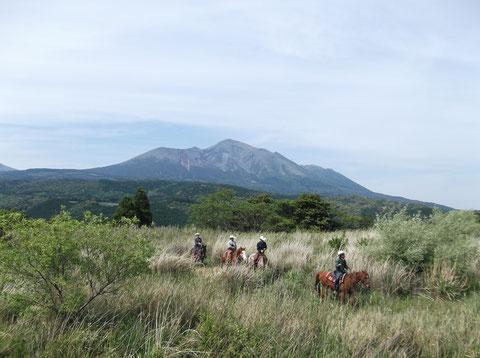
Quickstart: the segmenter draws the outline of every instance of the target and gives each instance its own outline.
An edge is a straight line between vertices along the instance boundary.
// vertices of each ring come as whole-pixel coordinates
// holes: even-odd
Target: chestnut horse
[[[370,288],[369,275],[366,271],[359,271],[346,274],[340,284],[339,291],[339,298],[342,303],[345,303],[346,296],[348,295],[349,301],[353,296],[355,287],[357,283],[361,283],[368,289]],[[321,288],[328,288],[335,291],[335,283],[331,273],[329,272],[318,272],[315,277],[315,287],[319,295],[323,298],[325,297],[325,290],[322,291]]]
[[[228,250],[222,255],[221,262],[222,268],[224,264],[232,264],[236,265],[239,262],[245,261],[246,260],[245,247],[239,247],[234,254],[232,250]]]

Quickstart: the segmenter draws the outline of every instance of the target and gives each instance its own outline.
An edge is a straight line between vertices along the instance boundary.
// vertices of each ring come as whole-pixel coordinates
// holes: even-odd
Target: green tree
[[[153,253],[150,243],[130,226],[115,226],[101,217],[87,215],[83,221],[72,220],[68,213],[63,211],[49,222],[43,219],[30,220],[26,219],[6,229],[9,240],[0,240],[0,274],[15,283],[15,291],[9,295],[9,299],[25,303],[26,308],[32,306],[46,309],[55,313],[75,316],[82,312],[93,301],[99,296],[111,293],[120,287],[127,279],[148,271],[148,259]],[[0,213],[0,222],[4,221],[4,215]]]
[[[193,204],[190,209],[189,216],[189,220],[191,223],[200,227],[214,228],[218,228],[226,230],[232,228],[235,216],[234,210],[239,204],[238,198],[235,195],[235,191],[228,189],[224,189],[205,196],[201,198],[198,204]]]
[[[330,204],[322,199],[318,194],[302,194],[293,202],[295,203],[294,218],[295,223],[300,229],[315,230],[327,230],[331,229],[331,219],[332,213]]]
[[[152,226],[153,218],[152,214],[149,200],[146,192],[143,188],[139,188],[136,193],[134,199],[135,216],[138,218],[140,226]]]
[[[113,216],[113,217],[116,221],[120,221],[123,217],[124,218],[132,219],[136,217],[136,213],[135,206],[133,199],[130,197],[124,197],[120,202],[118,207],[116,211]]]

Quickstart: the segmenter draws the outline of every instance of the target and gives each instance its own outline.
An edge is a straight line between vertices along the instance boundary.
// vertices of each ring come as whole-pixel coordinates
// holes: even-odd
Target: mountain
[[[374,199],[383,199],[401,202],[416,202],[400,197],[393,197],[373,192],[349,179],[336,171],[312,165],[300,165],[278,153],[259,148],[237,141],[229,139],[207,148],[202,149],[195,147],[187,149],[158,148],[121,163],[109,166],[84,170],[76,170],[32,169],[24,171],[5,172],[0,174],[0,178],[7,179],[102,179],[125,180],[147,180],[191,181],[238,186],[253,190],[290,195],[294,195],[305,192],[317,193],[326,197],[344,196],[361,196]],[[427,203],[431,206],[438,205]]]
[[[297,194],[303,192],[315,192],[326,196],[341,195],[373,195],[371,191],[357,184],[333,170],[314,166],[305,166],[299,165],[278,153],[254,147],[247,144],[232,140],[226,140],[204,150],[199,148],[181,149],[158,148],[122,163],[106,167],[93,169],[88,172],[104,177],[109,177],[135,179],[155,179],[210,182],[240,186],[251,189],[286,194]]]
[[[11,168],[0,163],[0,172],[8,172],[16,170],[12,168]]]

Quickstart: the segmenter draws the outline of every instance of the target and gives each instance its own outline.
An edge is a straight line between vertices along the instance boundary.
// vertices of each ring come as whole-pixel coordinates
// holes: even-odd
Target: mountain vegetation
[[[267,194],[261,194],[248,198],[238,198],[232,190],[222,190],[203,197],[198,204],[191,205],[190,214],[190,222],[198,227],[239,231],[243,232],[248,231],[290,231],[294,229],[315,230],[331,230],[337,227],[342,227],[344,223],[335,221],[334,212],[331,204],[325,201],[317,194],[303,194],[295,199],[275,199]]]
[[[189,257],[194,229],[163,227],[159,228],[139,227],[128,221],[115,225],[101,217],[88,214],[77,221],[64,212],[48,220],[27,218],[20,213],[0,212],[0,356],[11,357],[41,356],[46,357],[122,357],[133,356],[270,357],[274,356],[297,357],[477,357],[480,353],[479,288],[480,276],[479,246],[480,223],[473,212],[436,213],[427,217],[412,217],[401,212],[379,218],[374,227],[368,230],[333,232],[306,231],[267,233],[269,267],[255,271],[243,265],[220,268],[220,259],[231,231],[204,229],[202,235],[208,247],[206,265],[196,265]],[[367,270],[370,275],[370,290],[359,289],[351,303],[342,305],[330,294],[322,301],[313,288],[314,273],[333,269],[338,237],[353,271]],[[260,232],[236,233],[238,243],[254,253]],[[318,206],[301,204],[309,210]],[[267,196],[256,201],[269,201]]]
[[[144,188],[149,198],[154,225],[171,225],[182,226],[188,224],[190,207],[200,202],[201,198],[224,189],[232,189],[237,200],[257,197],[261,193],[243,188],[214,184],[191,182],[178,182],[154,180],[92,180],[70,179],[45,179],[43,180],[0,180],[0,208],[22,211],[29,217],[48,219],[59,213],[62,207],[66,208],[74,218],[81,219],[85,210],[112,218],[117,210],[119,202],[126,196],[132,197],[140,186]],[[420,212],[425,216],[432,213],[432,207],[414,203],[400,203],[383,199],[377,200],[361,197],[347,197],[329,198],[321,198],[330,204],[335,216],[333,222],[342,222],[344,227],[353,228],[367,227],[372,225],[376,215],[388,211],[397,211],[406,206],[409,215]],[[258,209],[276,207],[274,211],[280,213],[276,220],[292,215],[288,200],[295,198],[289,196],[267,195],[273,203],[258,203],[254,206]],[[291,222],[282,220],[276,222],[270,221],[278,230],[291,228]],[[122,210],[134,212],[133,203],[123,202]],[[120,216],[132,217],[131,214],[120,212]]]

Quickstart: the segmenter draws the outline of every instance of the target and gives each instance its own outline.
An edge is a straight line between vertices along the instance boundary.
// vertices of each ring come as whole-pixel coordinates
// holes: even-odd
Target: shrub
[[[442,293],[440,295],[451,297],[458,296],[454,291],[461,293],[464,289],[465,278],[478,276],[471,271],[476,269],[473,263],[478,252],[477,241],[480,236],[480,225],[476,220],[474,213],[470,212],[455,212],[445,213],[435,212],[431,217],[423,218],[418,215],[409,218],[404,210],[396,214],[379,218],[376,223],[376,228],[381,236],[377,245],[370,250],[383,259],[389,259],[407,266],[417,271],[427,271],[430,292]],[[466,286],[471,286],[472,282]]]
[[[81,312],[98,296],[112,292],[127,279],[148,270],[147,258],[151,255],[152,250],[148,242],[128,226],[115,227],[98,217],[87,215],[84,221],[73,220],[65,211],[48,222],[44,220],[24,220],[9,230],[10,240],[0,240],[0,271],[15,280],[15,296],[9,294],[8,298],[22,298],[31,304],[45,308],[56,313],[75,315]]]
[[[233,357],[251,357],[256,355],[260,349],[260,346],[270,341],[267,337],[262,337],[262,333],[260,330],[255,332],[245,327],[233,317],[227,313],[221,314],[210,314],[205,315],[202,319],[202,323],[198,326],[198,331],[201,337],[200,350],[212,354],[212,356]]]
[[[348,240],[345,232],[341,232],[343,233],[340,235],[333,236],[332,238],[328,240],[328,244],[332,250],[337,251],[341,249],[346,247],[348,244]]]
[[[441,298],[449,300],[457,299],[464,295],[468,289],[467,278],[460,273],[457,272],[456,266],[450,266],[448,263],[435,261],[433,268],[429,269],[425,277],[425,290],[428,295],[433,298]]]

